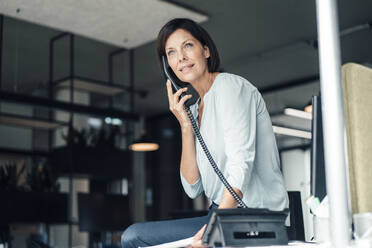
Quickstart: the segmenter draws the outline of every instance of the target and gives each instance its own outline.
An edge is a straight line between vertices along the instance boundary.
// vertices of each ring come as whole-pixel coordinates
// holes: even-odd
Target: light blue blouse
[[[250,82],[239,76],[228,73],[219,73],[208,92],[203,96],[204,106],[202,117],[200,132],[213,158],[231,186],[238,188],[243,194],[243,200],[248,207],[257,208],[268,208],[274,210],[281,210],[288,207],[288,198],[279,166],[279,157],[271,121],[262,96]],[[198,196],[204,191],[207,197],[215,203],[220,204],[225,188],[211,166],[195,135],[196,158],[201,177],[193,184],[188,183],[180,172],[183,188],[189,197],[194,198]],[[198,102],[190,107],[196,121],[198,117]]]

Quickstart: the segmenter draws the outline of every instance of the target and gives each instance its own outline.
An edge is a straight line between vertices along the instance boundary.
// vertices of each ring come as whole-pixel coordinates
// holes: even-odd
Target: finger
[[[168,79],[166,84],[168,97],[169,103],[172,104],[173,102],[173,95],[171,83],[169,79]]]
[[[192,247],[195,248],[201,248],[205,247],[205,245],[204,247],[201,240],[194,240],[192,243]]]
[[[192,98],[192,95],[187,95],[181,98],[181,100],[176,104],[179,106],[180,106],[184,105],[185,101],[189,100],[188,99]]]
[[[197,239],[201,239],[203,234],[204,234],[205,229],[206,227],[206,223],[198,232],[195,236]]]
[[[187,91],[187,87],[180,89],[174,94],[174,103],[177,103],[179,98],[179,97],[182,93]]]

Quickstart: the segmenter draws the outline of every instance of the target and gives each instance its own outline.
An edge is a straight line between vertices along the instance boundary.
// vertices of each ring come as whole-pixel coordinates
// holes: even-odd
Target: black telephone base
[[[209,221],[202,239],[203,244],[212,247],[230,246],[231,247],[275,245],[288,245],[288,239],[286,229],[284,223],[289,212],[288,208],[282,211],[271,211],[267,209],[239,208],[233,209],[214,209],[210,217]]]

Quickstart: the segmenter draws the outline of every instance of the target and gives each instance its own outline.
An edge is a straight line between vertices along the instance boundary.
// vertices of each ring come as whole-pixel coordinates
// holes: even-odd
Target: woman
[[[253,85],[242,77],[228,73],[219,73],[219,55],[214,43],[206,31],[196,23],[188,19],[172,19],[160,30],[157,41],[157,54],[160,62],[162,56],[166,56],[170,67],[178,78],[182,81],[189,82],[200,95],[198,102],[190,107],[192,112],[198,123],[201,134],[219,168],[233,188],[247,206],[254,208],[268,208],[272,210],[281,210],[287,207],[288,200],[279,166],[279,158],[270,118],[261,95]],[[231,194],[227,191],[209,163],[200,145],[194,136],[191,124],[184,107],[184,102],[192,96],[187,95],[179,99],[180,95],[187,90],[182,88],[173,94],[170,82],[167,80],[167,90],[170,110],[178,120],[182,133],[182,152],[180,166],[180,176],[185,192],[192,198],[199,196],[203,191],[212,202],[211,208],[237,208],[237,203]],[[196,218],[134,224],[123,233],[122,244],[124,248],[131,247],[152,245],[169,242],[194,236],[193,248],[201,245],[201,237],[204,231],[208,216]]]

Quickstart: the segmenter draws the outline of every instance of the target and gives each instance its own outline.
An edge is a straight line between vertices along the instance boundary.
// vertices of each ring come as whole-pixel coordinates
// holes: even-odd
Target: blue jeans
[[[209,216],[211,213],[211,209],[217,208],[219,206],[213,203],[210,207],[208,215],[200,217],[179,219],[162,221],[155,221],[139,223],[134,224],[130,226],[126,229],[122,235],[121,239],[121,243],[123,248],[136,248],[140,246],[143,247],[161,244],[191,237],[195,235],[202,227],[202,226],[208,222]]]

